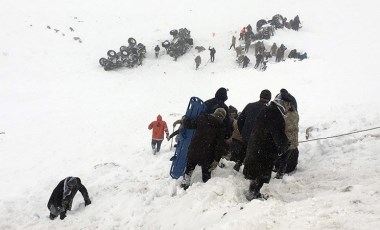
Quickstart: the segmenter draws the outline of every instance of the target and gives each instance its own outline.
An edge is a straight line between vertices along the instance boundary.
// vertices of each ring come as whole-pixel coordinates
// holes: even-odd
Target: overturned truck
[[[174,36],[173,37],[172,41],[166,40],[162,43],[162,47],[164,47],[165,48],[168,55],[174,58],[175,61],[180,56],[181,56],[187,52],[193,45],[193,40],[190,35],[190,31],[186,28],[182,28],[178,30],[175,29],[170,31],[170,35]]]
[[[143,44],[139,43],[137,44],[136,40],[132,37],[128,39],[128,46],[121,46],[119,50],[119,52],[117,52],[113,50],[109,50],[107,53],[108,58],[100,58],[99,61],[100,64],[106,71],[111,70],[118,68],[123,67],[131,68],[137,65],[141,65],[144,58],[145,58],[146,48]]]

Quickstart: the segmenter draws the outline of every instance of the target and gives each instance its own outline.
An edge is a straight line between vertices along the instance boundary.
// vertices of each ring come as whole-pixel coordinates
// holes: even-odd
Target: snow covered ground
[[[380,51],[380,32],[377,25],[380,2],[375,0],[351,1],[252,0],[220,1],[130,0],[97,1],[83,0],[49,1],[45,0],[17,1],[3,0],[0,9],[0,132],[6,132],[0,135],[0,229],[271,229],[377,229],[380,225],[380,130],[343,137],[299,144],[300,158],[297,172],[264,186],[262,191],[271,195],[269,200],[248,202],[243,194],[249,185],[241,173],[233,173],[233,162],[225,161],[226,167],[216,169],[208,183],[202,183],[199,168],[194,174],[191,186],[186,192],[178,188],[177,182],[169,177],[171,151],[169,142],[164,141],[161,153],[155,156],[151,155],[149,124],[160,113],[169,126],[184,113],[190,96],[197,96],[205,100],[211,98],[219,87],[229,88],[227,105],[234,105],[240,112],[248,102],[257,101],[261,90],[267,88],[275,94],[283,87],[297,98],[300,116],[300,141],[305,140],[305,129],[313,125],[312,139],[380,126],[379,80],[378,55]],[[238,36],[238,30],[250,23],[254,28],[257,20],[270,18],[278,13],[290,18],[299,14],[303,28],[298,32],[285,29],[276,32],[275,36],[265,42],[267,48],[274,42],[307,53],[310,58],[299,63],[289,60],[276,64],[270,63],[266,72],[255,71],[252,64],[246,69],[241,69],[235,61],[235,51],[228,50],[232,35]],[[49,196],[59,181],[68,176],[79,176],[88,190],[92,204],[86,208],[79,192],[74,201],[73,209],[65,220],[50,221],[46,206]],[[203,62],[199,70],[195,71],[194,59],[197,54],[194,48],[175,62],[165,53],[156,61],[153,50],[156,45],[171,37],[168,31],[186,26],[191,32],[195,45],[214,46],[217,50],[215,63],[207,63],[209,51],[201,52]],[[142,67],[106,72],[98,65],[98,58],[106,56],[107,51],[125,45],[130,36],[147,46],[148,53]],[[255,58],[252,49],[248,55],[253,62]],[[82,44],[73,38],[80,37]]]

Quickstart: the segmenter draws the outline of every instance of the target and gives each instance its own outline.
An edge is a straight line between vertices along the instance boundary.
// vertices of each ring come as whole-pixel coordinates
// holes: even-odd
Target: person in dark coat
[[[226,152],[226,143],[224,139],[224,128],[223,121],[227,114],[226,110],[222,108],[217,108],[213,114],[201,114],[196,120],[192,121],[184,118],[184,127],[188,129],[196,129],[195,133],[190,144],[188,152],[188,159],[185,172],[180,186],[186,190],[190,185],[191,176],[197,164],[200,165],[202,169],[202,181],[207,182],[211,177],[211,171],[216,168],[220,159]]]
[[[160,49],[160,48],[157,44],[154,50],[155,50],[155,58],[158,58],[159,53]]]
[[[281,89],[279,94],[275,95],[280,98],[281,94],[287,94],[290,99],[290,107],[288,116],[285,118],[286,126],[285,130],[289,140],[291,141],[291,145],[288,150],[287,154],[283,155],[276,163],[274,172],[275,171],[279,173],[278,179],[285,173],[289,173],[295,170],[297,166],[298,162],[299,155],[298,144],[298,134],[299,128],[298,126],[299,118],[296,98],[285,89]],[[281,168],[281,161],[283,166]]]
[[[66,216],[67,210],[71,210],[73,199],[79,189],[83,197],[85,202],[85,206],[92,204],[90,199],[86,188],[81,182],[80,178],[76,177],[68,177],[63,180],[59,182],[59,183],[53,191],[49,200],[47,206],[50,212],[50,218],[51,220],[55,219],[59,214],[62,221]]]
[[[244,162],[245,166],[243,172],[245,178],[251,180],[248,192],[245,197],[249,200],[260,198],[266,198],[259,192],[264,183],[269,183],[271,178],[271,174],[276,158],[286,152],[289,147],[289,141],[285,133],[285,125],[284,116],[289,108],[290,100],[286,95],[282,95],[281,99],[277,98],[266,106],[260,113],[257,118],[248,142],[246,157]]]
[[[260,53],[259,52],[256,56],[256,62],[254,67],[256,70],[257,66],[258,68],[259,66],[263,61],[263,55]]]
[[[204,103],[206,107],[206,113],[211,114],[218,108],[222,108],[226,110],[224,111],[229,111],[228,106],[224,103],[226,102],[228,98],[227,93],[227,89],[222,87],[217,90],[215,94],[215,97],[204,102]],[[232,127],[232,123],[229,115],[228,114],[223,121],[223,125],[224,124],[226,129],[225,134],[225,139],[229,139],[231,137],[233,128]]]
[[[246,150],[250,135],[255,124],[257,116],[261,111],[261,110],[265,108],[267,103],[271,100],[271,92],[267,89],[261,91],[259,101],[252,103],[247,104],[239,116],[238,119],[237,123],[240,134],[241,133],[244,146],[244,154],[239,157],[241,158],[237,159],[236,158],[236,163],[234,167],[234,169],[238,172],[244,160],[246,154]]]
[[[280,91],[280,93],[275,96],[277,97],[281,94],[286,94],[288,97],[289,95],[289,97],[291,101],[291,106],[294,110],[298,112],[297,106],[297,102],[294,96],[289,93],[286,89],[282,88]]]
[[[291,22],[291,26],[293,30],[298,31],[300,27],[300,23],[301,23],[298,14],[294,19],[292,23]]]
[[[250,61],[250,60],[245,54],[243,57],[243,67],[241,68],[246,68],[248,65]]]
[[[215,55],[216,51],[214,47],[212,48],[209,47],[210,54],[210,58],[211,62],[214,62],[215,58]]]

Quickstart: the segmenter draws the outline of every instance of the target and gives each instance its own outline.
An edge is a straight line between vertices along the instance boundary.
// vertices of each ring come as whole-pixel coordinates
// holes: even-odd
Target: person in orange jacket
[[[246,32],[246,27],[243,27],[240,32],[240,35],[239,40],[244,40],[244,36]]]
[[[148,127],[149,130],[153,129],[152,132],[152,140],[151,144],[153,152],[153,154],[155,154],[160,151],[161,144],[164,138],[164,131],[166,134],[166,138],[168,141],[169,137],[169,133],[167,125],[165,121],[163,121],[161,115],[158,115],[156,121],[151,122],[149,126]]]

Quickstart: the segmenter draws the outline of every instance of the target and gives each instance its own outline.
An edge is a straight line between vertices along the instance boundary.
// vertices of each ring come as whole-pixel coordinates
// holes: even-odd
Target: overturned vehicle
[[[144,58],[145,58],[146,48],[143,44],[139,43],[137,44],[136,40],[133,38],[129,38],[128,41],[129,46],[121,46],[119,50],[119,52],[117,52],[113,50],[109,50],[107,53],[108,58],[100,58],[99,61],[100,65],[103,66],[105,71],[112,70],[117,68],[124,67],[131,68],[137,65],[141,65]]]
[[[182,28],[178,30],[175,29],[170,31],[170,35],[174,36],[173,37],[172,41],[167,40],[163,42],[162,41],[162,45],[166,50],[167,54],[169,54],[169,56],[174,57],[174,60],[177,60],[178,57],[183,55],[184,54],[191,48],[193,44],[193,40],[190,35],[190,31],[186,28]]]

